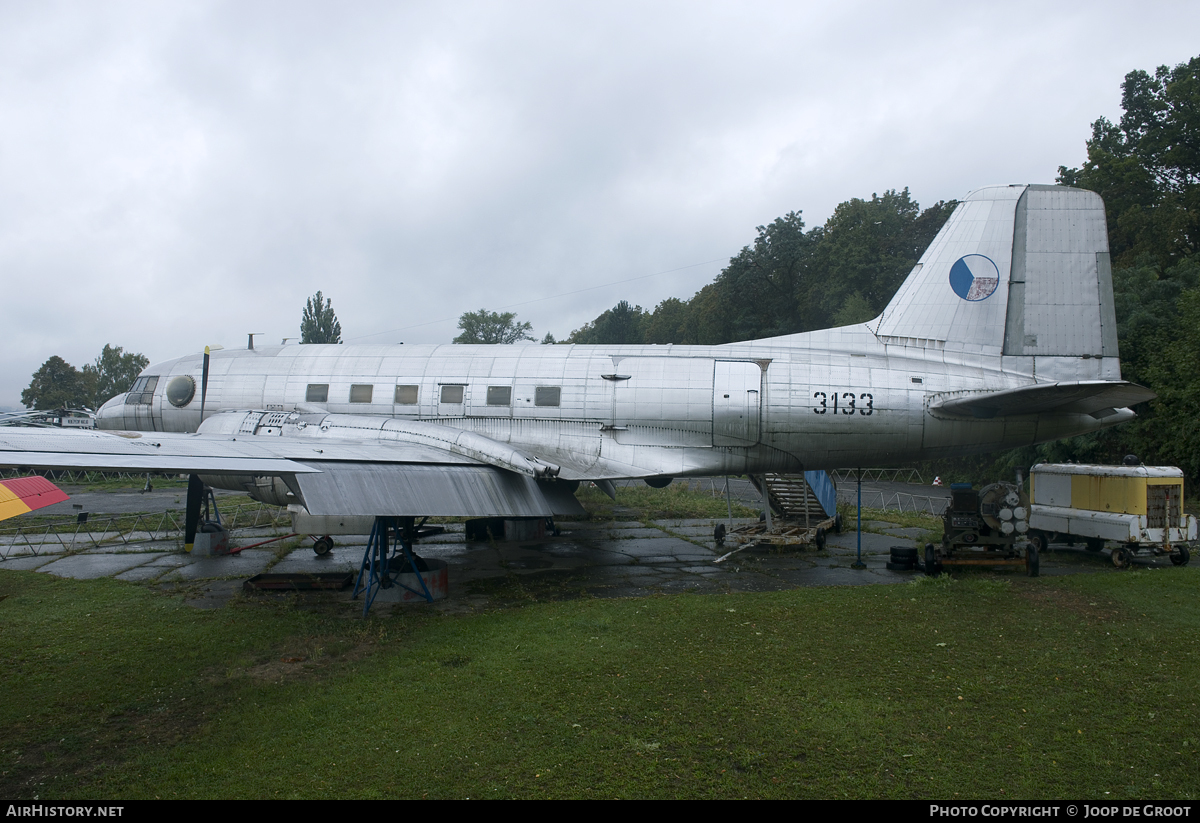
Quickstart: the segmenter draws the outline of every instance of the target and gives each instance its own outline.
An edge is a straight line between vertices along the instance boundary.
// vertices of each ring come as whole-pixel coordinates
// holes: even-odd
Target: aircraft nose
[[[103,404],[96,414],[96,422],[97,428],[104,429],[117,430],[125,428],[124,413],[126,398],[126,392],[112,398]]]

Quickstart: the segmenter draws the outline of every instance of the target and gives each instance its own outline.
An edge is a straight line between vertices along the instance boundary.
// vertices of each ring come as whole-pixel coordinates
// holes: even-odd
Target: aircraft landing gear
[[[319,557],[325,557],[330,553],[334,545],[334,541],[328,534],[315,540],[312,547],[315,554]]]

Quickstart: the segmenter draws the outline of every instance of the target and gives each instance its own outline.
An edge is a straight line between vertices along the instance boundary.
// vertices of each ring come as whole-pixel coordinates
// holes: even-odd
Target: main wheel
[[[1129,552],[1123,547],[1117,547],[1112,550],[1110,556],[1115,567],[1122,569],[1127,569],[1130,565],[1130,561]]]
[[[1086,549],[1090,552],[1100,552],[1104,547],[1105,541],[1101,538],[1088,538],[1086,542]]]
[[[1183,566],[1187,565],[1190,559],[1190,549],[1185,545],[1180,545],[1177,552],[1171,554],[1170,557],[1172,563],[1177,566]]]
[[[925,572],[927,576],[934,577],[938,575],[940,570],[938,564],[936,551],[933,544],[929,542],[925,549]]]
[[[722,523],[716,526],[714,530],[714,541],[717,546],[723,546],[725,541],[726,533],[726,525]]]
[[[1040,553],[1046,551],[1048,546],[1048,537],[1046,533],[1038,530],[1029,530],[1027,537],[1030,547]]]
[[[834,533],[841,534],[843,527],[843,518],[841,514],[837,513],[834,520],[833,529]]]
[[[824,551],[826,547],[826,530],[822,527],[818,527],[815,534],[814,543],[815,546],[818,551]]]
[[[1029,577],[1038,577],[1040,572],[1040,561],[1038,549],[1031,544],[1027,547],[1026,560],[1027,571]]]

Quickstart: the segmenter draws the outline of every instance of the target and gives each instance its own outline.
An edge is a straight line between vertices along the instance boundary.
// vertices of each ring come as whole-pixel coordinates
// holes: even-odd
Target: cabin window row
[[[561,403],[561,386],[539,386],[535,388],[534,406],[558,407]],[[504,407],[512,405],[512,386],[487,386],[486,400],[487,406]],[[465,384],[444,384],[439,387],[439,403],[443,405],[458,405],[464,403]],[[395,385],[393,403],[397,405],[417,405],[419,400],[419,385]],[[374,384],[351,384],[348,401],[353,404],[368,404],[373,402]],[[307,384],[306,403],[327,403],[329,398],[329,384]]]

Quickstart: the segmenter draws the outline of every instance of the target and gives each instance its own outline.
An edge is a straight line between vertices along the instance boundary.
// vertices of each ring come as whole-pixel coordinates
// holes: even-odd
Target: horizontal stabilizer
[[[1124,381],[1075,381],[1037,384],[999,391],[952,393],[934,398],[930,405],[930,410],[958,416],[976,418],[988,418],[1051,412],[1085,414],[1092,414],[1109,409],[1120,409],[1153,399],[1157,395],[1149,389]]]
[[[43,477],[34,476],[0,481],[0,520],[6,519],[70,499],[62,490]]]

